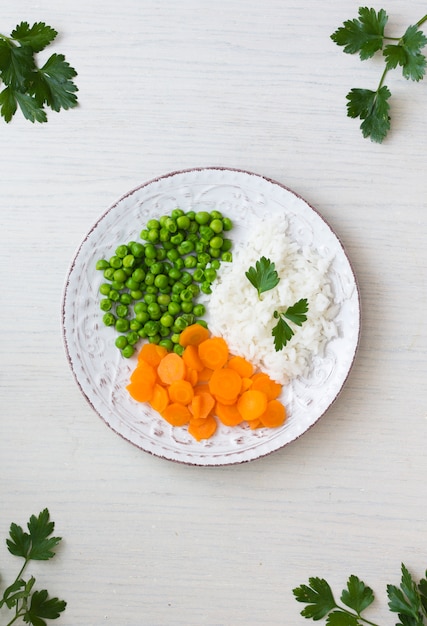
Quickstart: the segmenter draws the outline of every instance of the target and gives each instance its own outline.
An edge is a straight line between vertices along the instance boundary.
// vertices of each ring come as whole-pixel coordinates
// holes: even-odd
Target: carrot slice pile
[[[208,330],[199,324],[189,325],[180,335],[180,344],[184,349],[182,356],[154,344],[145,343],[138,355],[137,365],[126,388],[131,396],[138,402],[148,402],[171,426],[186,426],[190,434],[198,441],[211,438],[217,430],[218,421],[229,428],[244,424],[251,428],[279,428],[286,421],[286,409],[278,399],[283,388],[265,373],[256,372],[252,364],[242,357],[231,355],[224,338],[211,336]]]

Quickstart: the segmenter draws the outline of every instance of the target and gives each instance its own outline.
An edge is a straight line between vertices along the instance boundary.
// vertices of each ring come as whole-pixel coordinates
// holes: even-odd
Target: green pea
[[[184,260],[182,258],[179,258],[174,262],[174,266],[175,268],[180,270],[183,269],[184,265]]]
[[[194,251],[194,246],[193,242],[187,239],[188,240],[183,240],[181,244],[179,244],[177,250],[179,254],[184,256],[185,255],[190,253]]]
[[[147,304],[144,302],[137,302],[134,306],[134,311],[136,314],[147,311]]]
[[[182,305],[178,302],[172,301],[168,304],[168,312],[172,315],[176,315],[179,313],[180,313]]]
[[[100,309],[105,312],[107,312],[111,310],[112,306],[112,302],[110,298],[105,298],[100,300]]]
[[[111,289],[119,292],[123,290],[125,286],[125,284],[126,283],[113,280],[111,284]]]
[[[102,260],[98,260],[96,264],[96,268],[97,270],[101,270],[103,271],[110,267],[110,265],[108,261],[104,259],[100,259]]]
[[[171,295],[170,297],[169,293],[160,293],[157,297],[157,303],[161,306],[167,306],[169,305],[171,301]]]
[[[223,223],[223,227],[224,231],[229,231],[232,229],[233,225],[231,219],[227,217],[224,217],[222,221]]]
[[[191,301],[183,301],[181,304],[182,312],[185,313],[191,313],[193,310],[193,302]]]
[[[217,275],[217,274],[216,270],[212,267],[208,268],[206,268],[204,272],[205,280],[210,283],[211,283],[216,279]]]
[[[122,267],[123,263],[122,262],[122,258],[121,258],[116,255],[117,256],[112,256],[109,261],[110,266],[114,268],[114,269],[118,269]]]
[[[221,264],[220,263],[219,259],[213,259],[211,263],[211,267],[217,270],[219,269]]]
[[[157,302],[153,302],[148,305],[147,311],[150,316],[151,320],[159,320],[162,314],[159,304]]]
[[[132,253],[134,257],[139,259],[143,257],[144,255],[144,245],[138,242],[133,242],[130,247],[131,253]]]
[[[185,257],[184,262],[184,267],[187,269],[191,269],[197,266],[197,259],[198,258],[193,255],[189,255]]]
[[[120,318],[116,320],[115,327],[117,331],[117,332],[122,333],[128,332],[129,328],[129,320],[128,320],[124,318]]]
[[[142,328],[142,324],[143,323],[139,322],[136,318],[131,320],[130,321],[129,327],[131,331],[138,331]]]
[[[103,316],[103,322],[105,325],[106,326],[112,326],[115,324],[116,320],[115,316],[111,313],[105,313]]]
[[[116,315],[120,318],[124,318],[128,316],[128,306],[123,304],[119,304],[116,308]]]
[[[227,262],[231,262],[232,260],[232,253],[230,252],[223,252],[221,256],[222,261]]]
[[[210,239],[209,243],[210,247],[215,249],[219,249],[222,247],[223,243],[223,238],[217,235],[211,239]]]
[[[156,333],[155,335],[152,335],[148,337],[149,343],[157,344],[161,341],[161,337],[160,333]]]
[[[166,313],[162,315],[160,319],[160,324],[165,327],[169,328],[172,327],[172,326],[174,322],[174,318],[171,314],[167,313]]]
[[[220,258],[221,254],[221,252],[220,248],[211,248],[213,247],[209,248],[209,254],[214,258]]]
[[[140,300],[143,296],[143,291],[139,289],[135,290],[131,290],[130,293],[130,294],[133,300]]]
[[[225,238],[224,237],[223,242],[221,248],[223,252],[231,250],[232,246],[232,240]]]
[[[212,292],[211,285],[209,282],[205,281],[201,284],[201,291],[206,294],[211,294]]]
[[[172,249],[168,251],[166,255],[169,260],[173,262],[176,261],[179,257],[180,256],[178,251],[176,248],[172,248]]]
[[[206,321],[201,319],[197,320],[196,319],[196,323],[197,323],[202,326],[206,328],[208,328],[208,325]]]
[[[179,217],[184,215],[184,211],[178,207],[173,210],[172,209],[171,215],[173,219],[177,219]]]
[[[185,289],[180,292],[180,294],[181,300],[187,302],[191,301],[193,299],[193,295],[190,289]]]
[[[163,347],[169,352],[173,351],[173,347],[174,345],[171,339],[164,338],[160,340],[158,345]]]
[[[143,268],[138,268],[134,270],[131,276],[137,283],[140,283],[145,280],[146,274]]]
[[[99,290],[100,294],[105,296],[109,296],[108,295],[111,289],[111,285],[107,283],[104,283],[100,285]]]
[[[151,243],[150,243],[145,246],[145,255],[146,259],[155,259],[156,257],[156,250],[155,246]]]
[[[147,321],[144,326],[144,330],[146,333],[148,337],[156,335],[158,333],[160,325],[159,322],[153,320]]]
[[[176,246],[180,245],[183,241],[184,239],[184,235],[180,232],[176,232],[175,234],[171,236],[170,240],[172,244]]]
[[[182,331],[177,331],[172,334],[170,338],[173,343],[174,344],[175,344],[179,343],[180,337],[180,332]]]
[[[127,246],[128,245],[122,244],[116,248],[115,253],[116,256],[122,259],[128,254],[129,250]]]
[[[184,351],[184,347],[183,347],[179,343],[175,344],[173,348],[173,352],[174,352],[180,356],[182,356],[182,355]]]
[[[128,344],[121,352],[122,356],[126,358],[131,358],[133,355],[135,351],[135,348],[131,345]]]
[[[136,314],[135,318],[137,322],[141,324],[145,324],[147,322],[151,319],[149,313],[146,311],[142,312],[140,312]]]
[[[147,305],[147,311],[149,305],[157,301],[156,294],[148,293],[147,292],[144,296],[144,301]]]
[[[180,281],[176,281],[172,286],[172,293],[180,293],[185,287],[185,285]]]
[[[157,243],[159,240],[159,230],[157,229],[150,229],[149,231],[148,229],[147,240],[151,243]]]
[[[118,291],[114,289],[111,289],[109,293],[109,299],[115,302],[119,301],[120,297],[120,295]]]
[[[115,343],[116,347],[122,350],[124,348],[128,345],[128,341],[126,337],[127,336],[121,335],[120,336],[116,338]]]
[[[191,273],[183,271],[180,280],[185,286],[187,286],[192,283],[193,279]]]
[[[205,211],[200,211],[196,213],[194,218],[196,222],[200,225],[204,225],[209,223],[211,217],[209,213]]]
[[[174,281],[180,280],[179,279],[181,278],[182,272],[177,268],[172,267],[168,272],[168,277]]]
[[[213,232],[218,234],[222,232],[223,230],[223,222],[221,219],[217,218],[216,218],[212,220],[209,225]]]
[[[203,304],[199,303],[193,307],[193,313],[196,317],[200,317],[204,316],[206,312],[206,308]]]
[[[114,271],[113,278],[114,281],[120,282],[124,283],[127,279],[127,276],[123,269],[118,269]]]
[[[189,228],[190,224],[190,218],[186,215],[180,215],[176,218],[176,222],[179,229],[186,230]]]
[[[132,303],[133,299],[130,293],[121,293],[120,296],[119,300],[121,304],[125,305],[129,305]]]
[[[146,226],[148,230],[155,229],[159,229],[160,227],[160,222],[156,219],[151,219],[147,222],[147,224]]]
[[[115,269],[111,267],[109,267],[105,269],[103,274],[105,279],[110,281],[113,280]]]
[[[166,242],[168,242],[170,239],[170,232],[167,228],[163,227],[159,230],[159,241],[163,243]]]
[[[127,338],[128,344],[133,345],[134,345],[138,342],[140,338],[138,334],[138,332],[134,331],[127,333]]]
[[[178,227],[176,221],[170,217],[165,222],[165,226],[167,230],[171,233],[176,233],[178,229]]]
[[[144,281],[146,287],[154,284],[154,276],[151,272],[147,272]]]
[[[129,277],[126,281],[125,283],[126,287],[130,290],[135,290],[139,289],[140,285],[140,282],[136,281],[133,277]]]
[[[163,271],[163,263],[161,262],[156,262],[154,263],[153,263],[150,269],[151,273],[155,275],[161,274]]]
[[[160,289],[164,289],[168,286],[169,282],[168,276],[164,274],[158,274],[155,278],[154,284],[156,287]]]
[[[200,281],[204,280],[204,270],[200,268],[198,268],[194,271],[193,276],[193,280],[197,282],[202,282]]]

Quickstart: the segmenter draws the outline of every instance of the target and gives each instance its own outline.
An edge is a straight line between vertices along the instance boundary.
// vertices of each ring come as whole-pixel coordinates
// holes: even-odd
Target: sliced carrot
[[[259,418],[265,411],[267,407],[267,395],[261,391],[255,390],[251,388],[240,396],[237,402],[237,407],[244,420],[249,421]]]
[[[252,420],[248,421],[248,423],[249,427],[253,430],[259,428],[263,426],[262,421],[259,419],[254,419],[256,420]]]
[[[131,382],[125,387],[134,400],[141,402],[149,402],[153,395],[154,390],[152,385],[145,381],[141,383]]]
[[[263,391],[267,396],[269,400],[276,399],[280,394],[282,390],[282,386],[274,381],[265,373],[260,372],[253,375],[251,389],[256,390]]]
[[[209,438],[216,432],[217,426],[217,422],[214,417],[209,415],[206,419],[192,419],[188,426],[188,432],[198,441]]]
[[[242,423],[243,419],[235,403],[229,406],[223,404],[217,401],[215,409],[216,414],[222,423],[227,426],[235,426]]]
[[[144,361],[150,365],[154,367],[158,366],[161,360],[167,353],[166,348],[157,344],[151,343],[144,343],[138,355],[138,361]]]
[[[243,357],[239,356],[234,356],[229,359],[228,363],[228,367],[235,370],[243,378],[249,378],[252,376],[254,369],[252,364]]]
[[[171,402],[186,405],[190,404],[194,396],[194,392],[192,384],[186,380],[176,380],[168,386],[168,391]]]
[[[182,358],[176,353],[172,352],[165,355],[160,362],[157,368],[157,373],[161,381],[166,384],[170,384],[178,380],[184,380],[186,373],[186,366]]]
[[[194,388],[194,393],[195,395],[199,395],[202,393],[210,393],[209,384],[207,383],[198,383]]]
[[[132,373],[130,377],[130,382],[140,382],[145,380],[153,385],[156,381],[157,377],[157,373],[155,368],[144,361],[139,361],[136,367]]]
[[[281,426],[284,422],[286,418],[286,412],[285,408],[281,402],[277,400],[271,400],[267,403],[267,407],[264,413],[259,418],[263,425],[270,428],[275,428]]]
[[[163,386],[157,383],[154,386],[152,396],[150,400],[150,403],[153,409],[160,413],[161,413],[165,410],[169,403],[169,395],[167,389]]]
[[[235,370],[227,368],[220,368],[213,372],[209,382],[209,387],[211,392],[214,397],[218,396],[224,399],[231,400],[236,400],[241,390],[242,384],[242,378]]]
[[[164,410],[161,414],[164,419],[174,426],[183,426],[189,423],[192,416],[190,411],[188,407],[179,403],[170,403]]]
[[[215,400],[213,396],[209,393],[205,392],[201,392],[194,396],[190,408],[194,418],[202,419],[206,419],[213,410],[215,406]]]
[[[217,394],[214,396],[216,401],[228,406],[230,406],[236,403],[237,399],[236,397],[229,399],[231,398],[226,398],[221,396],[220,394]]]
[[[188,326],[181,332],[179,339],[179,344],[184,347],[191,345],[195,346],[200,344],[203,341],[209,338],[210,335],[209,330],[200,324],[196,323]]]
[[[213,370],[223,367],[227,362],[229,355],[228,347],[226,341],[221,337],[210,337],[199,344],[198,350],[199,356],[204,366]]]
[[[198,350],[196,346],[189,344],[184,350],[182,357],[187,367],[195,370],[200,372],[205,368],[198,354]]]

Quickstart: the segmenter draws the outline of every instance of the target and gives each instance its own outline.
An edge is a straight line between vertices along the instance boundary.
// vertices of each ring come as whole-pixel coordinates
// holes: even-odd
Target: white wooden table
[[[389,624],[385,584],[399,581],[402,560],[419,579],[426,571],[427,463],[426,361],[427,255],[425,245],[427,211],[425,82],[409,83],[394,72],[388,83],[392,93],[392,133],[382,146],[361,138],[358,122],[346,117],[345,95],[352,86],[375,87],[381,66],[342,53],[329,36],[345,19],[356,17],[358,4],[347,0],[337,3],[240,0],[151,0],[35,2],[16,0],[3,6],[0,31],[9,33],[19,21],[45,21],[61,33],[51,51],[63,52],[78,72],[79,108],[50,116],[47,125],[32,125],[17,114],[9,126],[1,121],[0,192],[1,230],[1,336],[0,537],[6,538],[11,521],[25,525],[29,515],[48,507],[64,541],[55,560],[32,567],[40,585],[69,603],[58,624],[94,626],[192,626],[283,625],[305,623],[291,590],[312,576],[323,576],[340,592],[352,572],[374,588],[377,598],[370,613],[374,622]],[[62,291],[69,264],[84,235],[104,211],[122,195],[147,180],[177,169],[213,165],[246,169],[286,184],[318,209],[344,243],[360,285],[363,321],[358,357],[343,392],[321,421],[298,441],[259,461],[223,468],[201,468],[175,464],[146,454],[115,435],[94,413],[75,384],[64,353],[60,323]],[[425,2],[394,0],[375,6],[386,10],[397,34],[426,14]],[[18,569],[18,562],[0,541],[0,582],[2,590]]]

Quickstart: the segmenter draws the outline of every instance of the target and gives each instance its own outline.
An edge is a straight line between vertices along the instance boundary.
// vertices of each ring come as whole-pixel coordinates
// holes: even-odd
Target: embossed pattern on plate
[[[202,168],[171,173],[142,185],[123,197],[102,215],[85,237],[74,258],[66,280],[62,308],[63,335],[66,353],[77,384],[96,413],[118,434],[144,451],[169,460],[195,465],[216,466],[247,462],[278,450],[299,437],[318,421],[336,399],[346,381],[355,357],[360,333],[360,306],[357,282],[349,260],[339,240],[319,213],[296,194],[281,184],[250,172],[221,168]],[[114,345],[114,333],[102,324],[98,291],[103,276],[95,268],[96,260],[110,257],[119,243],[137,239],[147,220],[172,211],[177,207],[187,210],[220,210],[232,218],[234,225],[231,237],[242,242],[261,215],[287,216],[291,236],[299,243],[313,245],[319,253],[332,258],[330,276],[334,289],[334,300],[340,310],[335,320],[340,331],[338,337],[329,342],[325,356],[314,359],[312,371],[308,377],[295,379],[285,388],[282,398],[287,408],[288,418],[282,428],[252,430],[242,427],[227,428],[222,425],[210,440],[197,442],[182,428],[172,428],[148,405],[134,402],[125,389],[136,358],[123,359]]]

